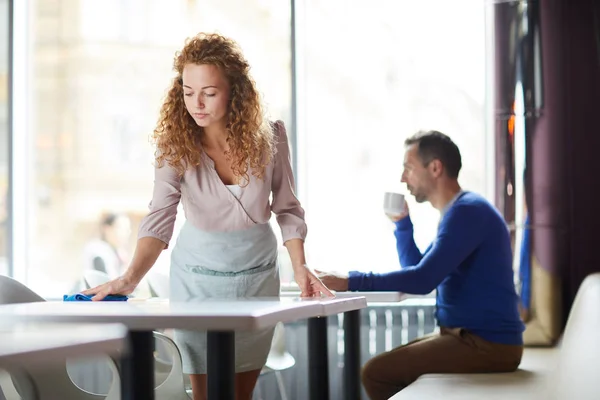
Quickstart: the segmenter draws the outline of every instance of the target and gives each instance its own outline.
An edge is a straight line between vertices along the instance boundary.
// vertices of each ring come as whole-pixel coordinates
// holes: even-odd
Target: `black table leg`
[[[360,310],[355,310],[344,313],[344,386],[345,394],[344,399],[349,400],[360,400],[361,396],[360,361]]]
[[[207,332],[207,346],[208,400],[235,400],[235,351],[234,332]]]
[[[311,318],[308,321],[308,338],[309,356],[308,360],[309,368],[309,391],[311,400],[329,400],[329,382],[327,332],[327,317]]]
[[[154,339],[152,331],[129,331],[129,347],[122,359],[121,384],[121,395],[123,400],[154,400]]]

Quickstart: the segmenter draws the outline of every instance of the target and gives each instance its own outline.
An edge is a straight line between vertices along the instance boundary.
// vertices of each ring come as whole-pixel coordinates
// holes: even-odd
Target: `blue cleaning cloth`
[[[92,296],[85,295],[80,293],[72,295],[64,295],[63,297],[63,301],[92,301]],[[101,301],[127,301],[129,297],[122,295],[108,295]]]

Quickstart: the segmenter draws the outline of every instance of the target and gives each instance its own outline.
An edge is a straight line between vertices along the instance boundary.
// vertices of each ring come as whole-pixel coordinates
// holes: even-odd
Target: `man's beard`
[[[415,199],[417,203],[422,203],[427,201],[427,196],[424,194],[420,192],[417,192],[415,188],[410,186],[407,186],[407,188],[411,194]]]
[[[427,201],[427,197],[425,194],[421,193],[417,193],[413,194],[414,197],[416,202],[418,203],[422,203]]]

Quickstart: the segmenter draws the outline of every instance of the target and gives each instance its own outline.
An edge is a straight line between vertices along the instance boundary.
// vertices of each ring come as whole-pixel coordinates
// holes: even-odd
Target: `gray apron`
[[[210,298],[227,298],[279,296],[280,282],[277,261],[277,242],[270,224],[258,224],[246,230],[229,232],[211,232],[201,231],[187,221],[181,230],[171,255],[170,286],[170,301],[194,301]],[[275,328],[268,328],[257,331],[245,331],[235,332],[235,359],[236,373],[260,369],[265,365]],[[184,372],[190,374],[206,374],[207,365],[206,352],[206,333],[198,331],[175,330],[175,340],[182,354]]]

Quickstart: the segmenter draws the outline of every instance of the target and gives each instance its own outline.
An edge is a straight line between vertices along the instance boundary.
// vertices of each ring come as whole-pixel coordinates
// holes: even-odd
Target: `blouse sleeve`
[[[307,228],[304,218],[304,211],[295,193],[295,182],[291,166],[289,144],[285,128],[282,121],[276,121],[275,126],[276,152],[274,159],[274,167],[271,187],[273,198],[271,206],[271,210],[276,214],[277,221],[281,229],[283,242],[297,238],[304,240],[306,238]]]
[[[145,237],[154,237],[164,242],[167,248],[173,233],[178,205],[181,198],[181,178],[175,169],[166,162],[161,167],[155,167],[155,175],[153,195],[152,199],[149,205],[149,213],[142,219],[138,233],[138,239]]]

